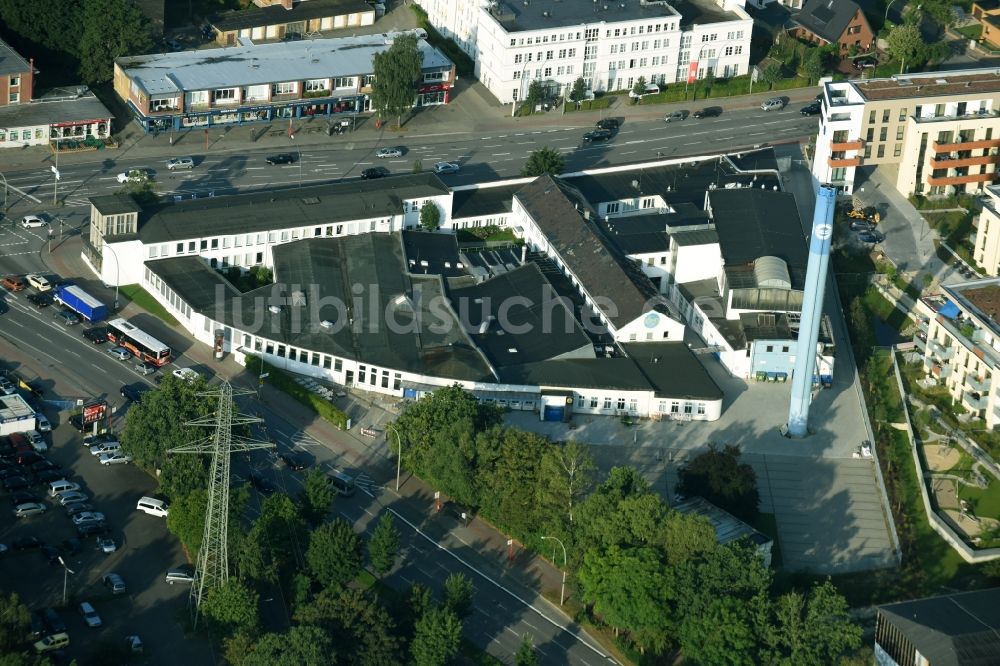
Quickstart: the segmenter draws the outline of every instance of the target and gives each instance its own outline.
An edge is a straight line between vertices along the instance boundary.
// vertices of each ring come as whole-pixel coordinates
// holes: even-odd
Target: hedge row
[[[262,374],[268,373],[267,379],[270,384],[294,398],[298,402],[311,409],[322,418],[333,424],[342,430],[346,429],[348,418],[346,414],[330,402],[319,395],[310,391],[298,383],[291,374],[266,362],[262,363],[260,358],[249,354],[246,358],[246,368],[259,369]]]

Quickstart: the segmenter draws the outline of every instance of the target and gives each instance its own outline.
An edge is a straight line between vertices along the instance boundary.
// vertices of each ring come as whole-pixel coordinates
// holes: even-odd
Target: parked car
[[[12,507],[18,507],[18,506],[30,503],[42,503],[43,499],[28,491],[18,491],[11,493],[8,499]]]
[[[693,117],[696,119],[700,119],[720,116],[722,113],[722,107],[707,107],[694,112]]]
[[[42,555],[47,561],[49,565],[55,564],[60,559],[61,555],[58,549],[54,547],[46,545],[43,545],[40,550]]]
[[[101,465],[108,466],[114,464],[128,464],[132,461],[132,457],[126,454],[119,452],[112,453],[104,453],[99,456],[99,461]]]
[[[293,164],[296,160],[296,155],[293,153],[281,153],[266,157],[265,162],[270,165],[274,165]]]
[[[760,108],[764,111],[779,110],[783,109],[786,103],[784,99],[779,97],[775,97],[766,100],[761,104]]]
[[[81,320],[79,315],[77,313],[67,309],[60,309],[54,314],[54,318],[61,320],[64,325],[69,326],[79,324]]]
[[[11,395],[16,392],[16,388],[14,384],[6,377],[0,375],[0,394],[5,395]]]
[[[460,165],[456,163],[444,162],[439,162],[434,164],[434,170],[436,174],[446,174],[457,173],[460,169]]]
[[[84,493],[80,491],[70,491],[59,496],[57,500],[60,505],[64,506],[76,502],[84,502],[89,500],[89,497]]]
[[[101,535],[107,534],[110,530],[106,524],[102,522],[90,522],[75,526],[79,536],[84,537],[86,536]]]
[[[44,470],[36,473],[35,480],[40,483],[49,483],[52,481],[58,480],[64,477],[65,473],[59,469],[53,469],[51,470]]]
[[[80,612],[89,628],[99,628],[102,624],[101,619],[92,605],[88,602],[81,602],[79,607]]]
[[[157,367],[151,364],[144,361],[138,361],[133,365],[133,369],[140,375],[143,376],[147,376],[153,374],[157,371]]]
[[[68,555],[74,555],[79,554],[82,550],[82,544],[78,538],[68,538],[63,541],[60,549]]]
[[[137,402],[141,401],[143,394],[151,390],[149,386],[141,383],[137,383],[130,385],[123,385],[120,389],[121,396],[132,402]]]
[[[23,518],[43,514],[47,509],[46,505],[40,502],[28,502],[16,506],[13,510],[13,515],[18,518]]]
[[[67,633],[63,632],[58,632],[46,636],[33,644],[34,649],[37,654],[41,654],[65,648],[70,644],[70,639]]]
[[[113,357],[121,361],[125,361],[132,358],[132,353],[127,349],[123,347],[113,347],[106,350],[106,354],[107,353]]]
[[[811,116],[818,115],[822,111],[821,103],[817,102],[813,102],[800,109],[800,114],[804,116]]]
[[[120,594],[126,592],[126,588],[125,583],[121,576],[116,573],[109,573],[104,575],[102,580],[103,584],[111,590],[113,594]]]
[[[391,158],[402,157],[403,151],[401,147],[384,147],[377,150],[375,156],[378,158]]]
[[[274,486],[262,476],[256,473],[251,473],[249,476],[249,481],[252,487],[263,495],[269,495],[275,492]]]
[[[385,177],[390,175],[389,170],[384,167],[372,167],[364,169],[361,173],[361,179],[375,179]]]
[[[586,133],[583,135],[582,140],[587,143],[600,142],[607,141],[611,139],[613,135],[610,130],[597,129]]]
[[[638,93],[634,90],[629,90],[629,97],[635,99],[639,99],[645,95],[658,94],[660,90],[659,86],[655,84],[647,84],[644,89],[642,93]]]
[[[118,174],[117,174],[116,179],[119,184],[132,183],[142,183],[147,181],[150,179],[150,175],[148,171],[144,169],[132,169]]]
[[[293,455],[288,453],[284,453],[279,456],[283,463],[292,471],[301,471],[306,469],[307,465]]]
[[[108,341],[106,328],[91,328],[89,329],[85,329],[82,333],[83,337],[95,344],[102,344]]]
[[[24,290],[27,286],[25,280],[18,276],[7,276],[3,278],[2,283],[3,287],[11,291],[16,292]]]
[[[37,474],[44,471],[60,471],[61,469],[58,464],[46,459],[42,460],[32,464],[29,467],[33,473]]]
[[[865,232],[866,231],[871,231],[875,229],[875,225],[873,223],[866,220],[855,220],[850,223],[850,229],[853,231]]]
[[[29,451],[17,454],[14,459],[17,465],[24,466],[29,466],[34,463],[44,460],[43,456],[34,450]]]
[[[865,69],[869,69],[877,67],[877,62],[871,58],[860,58],[853,61],[853,66],[856,70],[861,71]]]
[[[92,512],[82,512],[71,517],[71,519],[74,525],[79,525],[92,522],[105,522],[105,515],[100,512]]]
[[[189,566],[184,566],[166,571],[165,582],[171,585],[175,583],[193,583],[195,579],[195,573]]]
[[[596,122],[596,127],[600,129],[609,130],[614,131],[619,129],[621,124],[619,120],[615,118],[604,118]]]
[[[90,453],[95,456],[111,453],[118,453],[121,449],[120,443],[116,441],[105,441],[90,447]]]
[[[49,486],[49,497],[60,497],[69,492],[79,491],[81,487],[78,483],[65,480],[60,480],[62,481],[52,482]]]
[[[47,226],[47,221],[36,215],[27,215],[22,218],[21,224],[23,228],[35,228]]]
[[[80,502],[73,502],[64,506],[67,516],[72,517],[84,512],[93,511],[94,507],[88,502],[78,501]]]
[[[52,289],[51,283],[44,276],[36,274],[29,274],[24,277],[29,285],[40,292],[48,291]]]
[[[4,479],[3,483],[5,491],[9,492],[26,489],[30,487],[31,483],[28,478],[21,476],[14,476]]]
[[[41,432],[50,432],[52,429],[51,423],[48,419],[44,414],[40,412],[36,412],[35,417],[36,425],[36,429]]]
[[[32,638],[40,638],[44,632],[45,634],[46,628],[43,613],[38,610],[32,610],[30,616],[30,630]]]
[[[45,623],[48,627],[49,631],[53,633],[61,633],[67,630],[65,624],[56,611],[52,608],[46,608],[43,612]]]
[[[666,114],[664,118],[665,122],[670,123],[670,122],[679,121],[685,120],[689,115],[688,111],[684,110],[676,110]]]
[[[21,537],[12,541],[10,545],[12,550],[19,551],[35,549],[39,549],[44,545],[42,541],[36,537],[32,536],[28,536],[24,537]]]
[[[116,541],[109,537],[97,537],[97,549],[106,554],[114,553],[117,549]]]
[[[172,372],[173,376],[189,383],[192,383],[201,376],[196,371],[191,368],[175,368]]]
[[[859,240],[865,243],[882,243],[885,239],[885,235],[878,231],[872,230],[870,231],[863,232],[858,235]]]
[[[172,158],[166,162],[167,169],[171,171],[181,169],[194,169],[194,162],[192,158],[188,157],[180,157],[178,158]]]

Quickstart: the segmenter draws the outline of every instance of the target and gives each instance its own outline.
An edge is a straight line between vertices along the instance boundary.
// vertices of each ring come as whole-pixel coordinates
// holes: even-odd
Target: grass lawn
[[[960,28],[953,28],[957,33],[968,39],[978,39],[982,33],[982,25],[978,23]]]
[[[169,325],[173,327],[179,326],[179,322],[143,288],[137,284],[120,286],[119,292],[136,305],[142,308],[151,314],[159,318]]]
[[[477,242],[496,242],[500,241],[519,242],[512,230],[502,228],[484,238],[476,235],[467,230],[458,230],[456,234],[456,240],[460,242],[474,243]]]
[[[566,113],[581,111],[586,111],[607,109],[615,98],[614,96],[603,96],[590,100],[586,100],[579,103],[579,107],[576,102],[568,102],[565,107]]]

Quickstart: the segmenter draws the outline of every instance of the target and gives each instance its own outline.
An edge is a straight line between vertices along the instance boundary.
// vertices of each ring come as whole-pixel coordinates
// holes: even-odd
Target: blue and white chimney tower
[[[835,188],[821,185],[817,194],[812,229],[799,332],[796,348],[796,357],[792,382],[787,432],[790,437],[804,437],[808,435],[808,416],[812,395],[813,378],[816,370],[817,346],[824,301],[837,192]]]

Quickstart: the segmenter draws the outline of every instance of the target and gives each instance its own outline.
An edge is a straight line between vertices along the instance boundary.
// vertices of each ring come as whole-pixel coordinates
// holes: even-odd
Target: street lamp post
[[[396,489],[397,493],[399,491],[400,483],[401,461],[401,454],[402,450],[401,443],[401,439],[397,428],[391,424],[387,424],[386,429],[389,430],[391,429],[396,436],[397,440],[398,453],[397,462]]]
[[[888,14],[891,7],[894,4],[895,0],[890,0],[890,1],[887,6],[883,23],[883,28],[886,21],[887,23],[888,18]]]
[[[567,553],[564,545],[562,541],[555,537],[542,536],[541,540],[554,540],[562,547],[564,558],[564,562],[562,570],[562,577],[560,597],[560,606],[564,605],[565,592],[567,561]]]
[[[63,556],[59,556],[58,559],[59,563],[64,567],[64,578],[63,593],[62,597],[63,605],[66,603],[68,575],[71,574],[75,574],[75,572],[68,567],[62,557]]]

